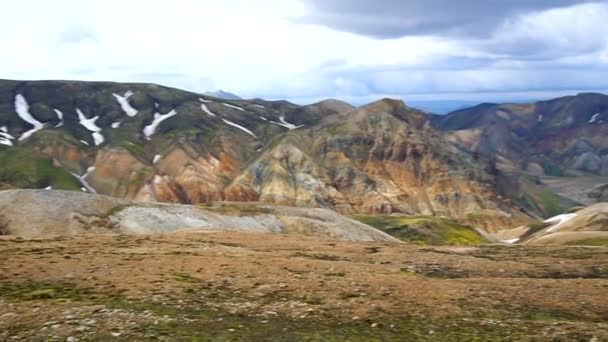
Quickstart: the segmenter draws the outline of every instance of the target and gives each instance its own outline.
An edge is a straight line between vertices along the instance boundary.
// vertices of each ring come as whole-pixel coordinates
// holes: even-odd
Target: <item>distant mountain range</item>
[[[600,94],[586,94],[530,104],[485,104],[456,111],[444,116],[427,115],[396,100],[385,99],[357,108],[338,100],[328,100],[303,107],[286,101],[232,100],[150,84],[61,81],[6,81],[0,81],[0,188],[48,188],[92,192],[141,201],[158,201],[182,203],[204,203],[210,201],[258,201],[283,205],[326,208],[347,214],[399,213],[449,216],[492,231],[532,221],[534,216],[549,216],[587,199],[586,194],[608,174],[608,97]],[[576,180],[568,191],[559,182]]]
[[[204,95],[217,98],[228,100],[238,100],[242,99],[242,98],[235,94],[228,92],[224,91],[220,89],[221,90],[213,91],[209,91],[204,93]]]

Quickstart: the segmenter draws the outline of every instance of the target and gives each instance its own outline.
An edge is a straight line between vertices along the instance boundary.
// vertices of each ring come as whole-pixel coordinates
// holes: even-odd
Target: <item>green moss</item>
[[[8,183],[18,188],[43,188],[51,185],[54,189],[71,190],[77,190],[81,187],[77,182],[66,170],[54,166],[53,161],[49,158],[32,151],[20,147],[4,148],[0,148],[0,181]]]
[[[423,245],[440,245],[444,244],[451,245],[478,245],[488,242],[485,238],[470,226],[461,224],[446,218],[427,216],[417,216],[413,217],[392,215],[355,215],[353,218],[383,231],[402,240]]]
[[[90,290],[76,288],[73,284],[65,283],[50,283],[27,282],[23,283],[0,283],[0,296],[12,301],[23,301],[46,300],[58,301],[73,300],[81,300],[88,297],[90,294]]]
[[[220,204],[217,206],[210,206],[206,204],[197,206],[202,209],[219,213],[227,215],[244,216],[254,216],[267,214],[271,214],[275,211],[270,208],[261,207],[253,205],[245,204]]]
[[[232,181],[232,180],[229,176],[225,175],[221,175],[220,178],[221,181],[224,186],[229,186]]]
[[[348,131],[347,127],[345,123],[338,123],[330,126],[327,129],[328,132],[331,136],[342,135],[346,134]]]
[[[608,247],[608,238],[601,238],[597,237],[599,238],[591,238],[582,240],[572,241],[566,244],[569,245],[590,246],[604,246]]]
[[[554,193],[547,189],[542,189],[539,195],[541,202],[541,204],[544,208],[547,215],[551,216],[560,215],[563,211],[560,198]]]

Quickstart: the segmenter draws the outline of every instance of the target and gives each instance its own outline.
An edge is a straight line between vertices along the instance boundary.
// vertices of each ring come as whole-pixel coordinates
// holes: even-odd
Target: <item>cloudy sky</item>
[[[387,95],[415,102],[435,100],[496,101],[539,99],[585,91],[608,92],[608,1],[538,0],[218,0],[21,0],[3,3],[0,24],[0,78],[21,79],[67,79],[153,82],[195,91],[225,89],[245,97],[284,98],[303,103],[329,97],[338,98],[359,104]]]

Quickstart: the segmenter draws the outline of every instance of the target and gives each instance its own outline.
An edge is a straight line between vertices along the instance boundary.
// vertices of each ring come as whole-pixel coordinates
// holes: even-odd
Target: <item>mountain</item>
[[[435,215],[443,215],[472,221],[483,226],[511,220],[518,217],[519,213],[500,199],[494,191],[492,175],[482,163],[475,163],[469,155],[458,151],[448,144],[438,132],[427,124],[426,114],[409,108],[401,101],[385,99],[369,105],[325,117],[315,125],[291,131],[279,138],[246,168],[226,189],[226,199],[231,200],[250,200],[302,206],[328,207],[343,213],[397,213]]]
[[[582,208],[574,208],[568,212],[548,219],[541,223],[537,223],[513,229],[505,230],[497,232],[497,235],[505,239],[522,244],[533,245],[579,245],[608,246],[608,203],[598,203],[588,207]]]
[[[458,148],[478,156],[496,159],[497,168],[510,178],[502,180],[505,192],[524,206],[546,217],[554,215],[578,203],[590,205],[595,201],[588,194],[599,184],[608,183],[608,99],[607,95],[592,93],[584,93],[551,100],[525,104],[498,104],[486,103],[453,112],[443,116],[431,116],[431,123],[445,133],[446,139]]]
[[[482,226],[512,226],[530,219],[495,190],[495,169],[484,159],[474,159],[470,153],[455,148],[445,140],[442,133],[429,125],[426,114],[410,108],[400,101],[386,99],[358,108],[336,100],[328,100],[306,106],[299,106],[286,101],[226,100],[157,85],[98,82],[56,81],[24,82],[0,80],[0,123],[2,142],[0,146],[0,188],[48,188],[94,192],[130,200],[182,203],[204,203],[210,201],[260,201],[269,203],[328,208],[346,214],[363,213],[399,213],[449,216]]]
[[[235,94],[228,92],[224,91],[220,89],[221,90],[213,91],[209,91],[204,93],[204,95],[211,97],[213,97],[228,100],[241,100],[242,98]]]

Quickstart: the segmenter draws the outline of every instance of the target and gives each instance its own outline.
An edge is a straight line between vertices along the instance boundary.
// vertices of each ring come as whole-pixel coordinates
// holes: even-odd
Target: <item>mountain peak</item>
[[[231,100],[241,100],[242,98],[236,94],[219,89],[220,90],[204,92],[204,96],[205,95],[222,99]]]
[[[426,114],[418,110],[408,107],[404,101],[398,99],[385,98],[368,104],[360,108],[363,111],[369,113],[386,113],[390,114],[415,126],[416,127],[421,128],[427,120]]]

